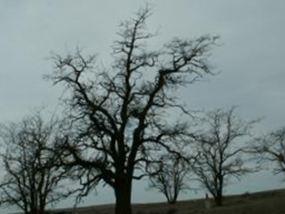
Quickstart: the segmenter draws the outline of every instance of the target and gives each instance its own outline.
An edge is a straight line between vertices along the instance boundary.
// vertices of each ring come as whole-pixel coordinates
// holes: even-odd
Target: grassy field
[[[170,205],[163,203],[137,204],[133,205],[133,213],[136,214],[285,214],[285,190],[273,190],[275,191],[257,192],[259,193],[246,194],[234,196],[226,196],[223,207],[213,207],[209,209],[205,209],[205,201],[202,199],[183,201],[178,202],[176,205]],[[62,210],[58,210],[54,213],[69,214],[69,213],[76,214],[113,214],[113,205],[102,205],[100,206],[86,207],[78,208],[75,210],[68,209]]]

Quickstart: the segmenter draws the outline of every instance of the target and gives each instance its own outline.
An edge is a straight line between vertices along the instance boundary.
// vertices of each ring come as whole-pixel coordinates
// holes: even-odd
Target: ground
[[[136,214],[285,214],[285,190],[273,190],[269,191],[254,193],[247,193],[240,195],[233,196],[229,196],[225,197],[224,206],[222,207],[215,207],[214,205],[209,209],[205,209],[205,200],[201,199],[177,202],[177,205],[169,205],[165,203],[160,203],[138,204],[133,205],[133,213]],[[77,208],[77,210],[67,209],[56,210],[55,213],[60,214],[113,214],[114,205],[102,205],[98,206]]]

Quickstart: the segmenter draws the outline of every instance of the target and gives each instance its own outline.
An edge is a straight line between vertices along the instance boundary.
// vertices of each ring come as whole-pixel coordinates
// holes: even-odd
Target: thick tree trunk
[[[222,194],[218,194],[215,198],[215,204],[218,206],[222,206],[223,204],[223,199]]]
[[[131,196],[132,182],[127,180],[122,180],[119,182],[117,182],[117,184],[115,188],[115,193],[116,201],[115,210],[115,214],[132,214],[131,201]]]
[[[173,199],[173,200],[168,201],[168,204],[172,204],[170,205],[176,204],[177,201]]]
[[[175,194],[172,198],[168,198],[168,204],[176,204],[177,200],[177,194]]]
[[[219,185],[218,188],[217,194],[215,198],[215,202],[217,206],[222,206],[223,204],[223,176],[219,175],[218,178]]]
[[[32,208],[30,212],[26,212],[29,214],[44,214],[45,213],[44,209],[45,210],[44,208],[33,208],[33,210]]]

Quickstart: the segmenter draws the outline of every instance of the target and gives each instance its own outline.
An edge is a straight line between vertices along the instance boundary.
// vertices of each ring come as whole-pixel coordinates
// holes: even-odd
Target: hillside
[[[178,202],[176,205],[169,205],[165,203],[133,204],[133,213],[136,214],[205,214],[264,214],[285,214],[285,190],[271,190],[273,191],[268,191],[253,193],[249,193],[241,195],[229,196],[225,197],[225,202],[223,207],[213,207],[209,209],[205,209],[205,201],[202,199],[183,201]],[[99,205],[101,206],[84,207],[78,208],[76,210],[68,209],[64,209],[56,210],[52,213],[61,214],[113,214],[113,205]]]

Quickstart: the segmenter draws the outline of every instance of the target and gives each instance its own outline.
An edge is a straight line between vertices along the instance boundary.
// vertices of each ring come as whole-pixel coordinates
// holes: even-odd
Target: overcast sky
[[[159,30],[159,35],[157,41],[167,41],[175,36],[189,38],[205,34],[221,35],[220,46],[214,49],[213,54],[210,61],[217,75],[184,89],[179,96],[192,108],[209,110],[214,108],[223,107],[228,108],[232,105],[239,105],[239,114],[246,119],[253,119],[259,117],[265,117],[259,127],[265,131],[275,129],[285,124],[284,108],[285,104],[285,65],[284,61],[285,51],[285,31],[284,27],[285,19],[285,0],[279,0],[214,0],[155,0],[149,1],[153,7],[153,14],[148,21],[150,30]],[[60,0],[47,1],[0,0],[0,59],[1,63],[0,72],[0,122],[17,120],[37,107],[46,106],[53,111],[56,107],[61,90],[52,86],[50,82],[44,81],[42,77],[52,71],[52,63],[48,58],[52,52],[59,53],[65,53],[74,50],[76,46],[80,46],[88,53],[98,53],[100,60],[105,66],[109,65],[112,41],[117,38],[116,34],[119,22],[133,16],[134,12],[140,7],[144,5],[144,1],[136,0],[106,1],[92,0]],[[280,180],[282,179],[267,172],[262,174],[249,176],[240,183],[233,183],[227,192],[234,193],[284,187]],[[159,201],[164,200],[162,196],[151,191],[145,191],[146,186],[143,181],[135,185],[133,198],[135,202]],[[91,195],[84,204],[113,203],[113,193],[105,188],[103,191],[99,190],[97,196]],[[184,198],[196,197],[195,193],[187,193]],[[69,203],[63,203],[59,206],[64,206]]]

